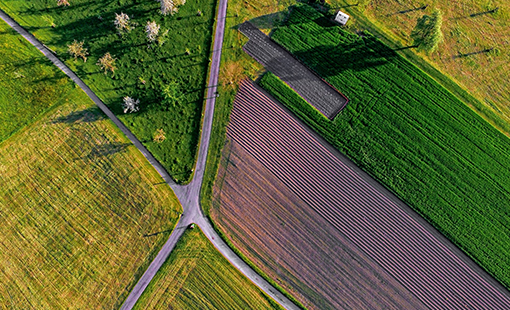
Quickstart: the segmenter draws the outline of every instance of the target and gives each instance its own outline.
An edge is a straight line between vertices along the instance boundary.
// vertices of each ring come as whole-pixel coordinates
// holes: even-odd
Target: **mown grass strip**
[[[510,157],[507,152],[510,147],[509,139],[489,124],[444,88],[370,34],[360,37],[331,24],[319,13],[307,6],[296,6],[287,24],[275,31],[272,37],[350,98],[349,106],[332,122],[323,119],[277,78],[269,74],[259,82],[263,87],[302,118],[332,144],[347,155],[421,214],[505,286],[510,287],[510,226],[508,201],[510,194],[509,172]]]

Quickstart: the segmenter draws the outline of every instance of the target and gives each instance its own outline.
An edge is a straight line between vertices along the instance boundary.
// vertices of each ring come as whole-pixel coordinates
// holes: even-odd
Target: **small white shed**
[[[347,22],[349,18],[349,15],[346,14],[341,11],[339,11],[335,14],[334,21],[342,25],[345,25]]]

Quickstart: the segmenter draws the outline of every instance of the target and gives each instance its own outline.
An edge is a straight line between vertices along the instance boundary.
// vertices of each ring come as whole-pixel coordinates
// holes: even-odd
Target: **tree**
[[[178,6],[184,5],[186,1],[187,0],[159,0],[161,5],[161,14],[166,15],[171,14],[169,15],[173,15],[178,12]]]
[[[60,6],[70,6],[70,4],[68,0],[57,0],[57,5]]]
[[[121,14],[119,14],[115,13],[115,19],[114,23],[119,33],[120,34],[127,33],[131,31],[133,27],[132,26],[129,16],[126,14],[121,12]]]
[[[139,99],[136,99],[136,100],[130,97],[127,96],[123,98],[123,103],[124,113],[131,113],[139,111]]]
[[[164,129],[158,129],[154,134],[153,141],[156,143],[162,143],[166,138],[165,134],[167,134],[162,130]]]
[[[441,30],[442,22],[442,14],[440,10],[435,9],[431,16],[425,15],[418,19],[417,24],[411,33],[411,37],[414,41],[414,46],[421,50],[425,51],[428,53],[432,52],[436,50],[439,44],[443,39],[443,35]]]
[[[161,8],[161,14],[166,16],[167,14],[173,15],[178,12],[178,9],[173,0],[160,0]]]
[[[81,42],[77,42],[75,39],[74,42],[72,44],[68,45],[68,51],[75,59],[75,60],[79,57],[83,58],[83,59],[85,63],[87,59],[86,55],[88,55],[87,50],[87,49],[83,47],[84,43],[83,41]]]
[[[154,21],[150,22],[149,20],[145,28],[147,37],[150,42],[154,42],[157,38],[160,28],[160,26]]]
[[[99,59],[97,63],[101,68],[101,69],[105,70],[105,74],[107,74],[107,71],[110,70],[113,74],[116,68],[115,65],[116,58],[113,58],[109,52],[108,51],[104,56]]]

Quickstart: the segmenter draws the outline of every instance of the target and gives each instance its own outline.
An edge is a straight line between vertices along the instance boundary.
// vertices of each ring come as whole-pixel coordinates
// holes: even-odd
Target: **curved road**
[[[222,48],[227,7],[227,0],[220,0],[219,4],[209,81],[209,85],[205,107],[199,151],[193,179],[188,185],[184,186],[177,185],[163,167],[130,131],[107,107],[81,79],[61,61],[43,44],[11,18],[5,12],[0,9],[0,18],[32,44],[78,85],[131,141],[135,145],[173,190],[181,203],[183,210],[183,214],[178,224],[156,257],[125,300],[121,308],[126,310],[132,308],[159,269],[168,257],[186,228],[192,223],[196,223],[202,230],[207,237],[214,245],[229,261],[255,284],[286,309],[299,309],[298,307],[260,276],[239,257],[230,248],[215,231],[207,218],[203,215],[199,203],[199,198],[207,157],[213,118]]]

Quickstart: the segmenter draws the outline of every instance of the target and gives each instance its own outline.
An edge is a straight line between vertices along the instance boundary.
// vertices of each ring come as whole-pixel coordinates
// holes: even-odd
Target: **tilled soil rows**
[[[333,119],[346,105],[348,101],[340,92],[324,81],[309,69],[298,61],[293,56],[258,29],[249,22],[245,22],[239,26],[239,30],[250,39],[242,48],[251,56],[286,83],[305,99],[305,100],[330,119]]]
[[[510,303],[508,295],[494,285],[484,272],[429,225],[417,219],[408,208],[340,157],[330,151],[282,108],[251,83],[243,82],[235,102],[227,137],[231,140],[229,151],[225,154],[215,195],[215,208],[212,213],[218,223],[241,251],[307,306],[316,309],[350,308],[359,309],[505,309]]]

